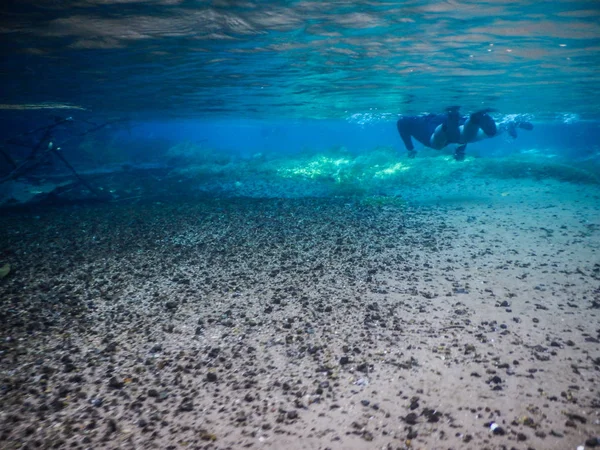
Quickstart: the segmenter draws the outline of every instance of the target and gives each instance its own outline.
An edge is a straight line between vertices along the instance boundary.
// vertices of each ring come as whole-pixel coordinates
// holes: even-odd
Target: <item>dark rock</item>
[[[587,423],[587,419],[584,417],[578,414],[572,413],[565,413],[565,414],[569,419],[573,421],[577,421],[583,424],[585,424]]]
[[[116,352],[118,344],[116,342],[112,341],[104,348],[103,352],[106,353],[112,353]]]
[[[122,389],[124,386],[124,382],[121,381],[114,376],[110,378],[108,383],[109,387],[113,388],[114,389]]]
[[[349,364],[350,360],[348,356],[342,356],[339,361],[340,365],[345,365]]]
[[[69,382],[76,383],[80,383],[84,381],[84,378],[79,374],[75,374],[69,378]]]
[[[286,416],[288,420],[296,420],[298,417],[298,412],[294,410],[290,410],[292,411],[288,411]]]
[[[370,371],[370,367],[369,364],[365,363],[363,363],[357,366],[356,370],[360,372],[367,373]]]
[[[116,421],[113,419],[108,419],[107,422],[107,434],[111,434],[117,431],[118,429],[118,427]]]
[[[592,438],[590,438],[585,441],[585,447],[592,447],[592,448],[600,446],[600,438],[594,437]]]
[[[60,385],[58,389],[58,397],[61,398],[65,397],[70,393],[71,389],[68,387],[64,385]]]
[[[413,413],[408,413],[404,418],[405,423],[406,423],[409,425],[413,425],[417,424],[417,420],[418,418],[417,414]]]
[[[58,398],[55,398],[50,404],[50,405],[54,410],[55,411],[59,411],[63,409],[66,405],[66,403],[62,400]]]
[[[194,407],[192,399],[188,398],[184,398],[181,403],[179,407],[179,410],[184,412],[188,412],[193,411]]]
[[[165,303],[165,308],[169,311],[174,311],[178,306],[177,302],[171,301]]]
[[[373,441],[374,437],[374,436],[370,431],[366,430],[364,430],[362,434],[362,438],[367,441],[369,442]]]
[[[150,350],[149,352],[152,353],[157,353],[162,351],[162,345],[160,344],[155,344]]]
[[[206,378],[207,381],[212,382],[216,382],[218,378],[216,373],[212,372],[208,372]]]
[[[428,408],[424,408],[422,415],[426,417],[428,422],[431,423],[435,423],[439,422],[440,418],[442,415],[442,413],[436,410],[435,410]]]
[[[537,426],[537,425],[533,419],[529,417],[525,417],[523,420],[523,425],[527,426],[531,428],[536,428]]]
[[[502,436],[506,434],[506,432],[503,427],[499,426],[498,426],[493,429],[493,434],[496,435]]]

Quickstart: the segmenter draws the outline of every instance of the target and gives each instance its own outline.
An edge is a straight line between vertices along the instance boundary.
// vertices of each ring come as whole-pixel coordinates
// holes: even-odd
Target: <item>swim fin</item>
[[[496,111],[494,108],[486,108],[475,112],[470,115],[470,119],[472,123],[477,124],[480,122],[482,117],[488,113]]]

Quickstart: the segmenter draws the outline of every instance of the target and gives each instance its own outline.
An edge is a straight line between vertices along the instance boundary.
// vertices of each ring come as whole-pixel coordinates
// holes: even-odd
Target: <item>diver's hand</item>
[[[462,161],[466,158],[465,157],[466,144],[456,147],[454,154],[454,157],[456,161]]]

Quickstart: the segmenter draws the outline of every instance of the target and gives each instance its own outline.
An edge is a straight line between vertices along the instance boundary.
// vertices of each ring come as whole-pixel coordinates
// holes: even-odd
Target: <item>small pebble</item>
[[[206,377],[207,381],[212,382],[216,382],[218,378],[216,373],[212,372],[208,372]]]

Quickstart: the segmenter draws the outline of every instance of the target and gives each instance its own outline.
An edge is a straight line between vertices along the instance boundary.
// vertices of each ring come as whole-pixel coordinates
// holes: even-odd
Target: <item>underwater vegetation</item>
[[[500,157],[479,157],[469,154],[464,161],[457,162],[449,153],[428,151],[414,159],[409,159],[392,147],[379,147],[370,151],[352,152],[342,146],[320,151],[312,149],[293,154],[266,152],[244,157],[216,150],[199,142],[184,141],[175,145],[166,146],[162,151],[164,163],[143,162],[138,164],[114,157],[101,166],[95,164],[80,172],[99,190],[94,189],[96,198],[106,195],[116,200],[182,197],[190,198],[206,195],[216,195],[220,197],[285,198],[343,196],[373,197],[368,202],[389,202],[412,189],[443,187],[450,184],[463,183],[478,185],[487,180],[509,180],[513,179],[550,180],[580,184],[598,185],[600,169],[595,161],[580,161],[549,154],[545,156],[536,151],[526,152]],[[0,186],[0,205],[6,206],[42,201],[46,198],[56,198],[55,193],[68,201],[84,200],[91,192],[88,187],[74,185],[70,172],[34,181],[20,179]],[[91,138],[83,143],[90,146],[87,153],[94,154]],[[86,167],[85,163],[78,161],[77,167]]]
[[[457,163],[450,154],[439,154],[413,159],[407,159],[393,148],[381,147],[366,153],[350,153],[342,147],[320,152],[309,152],[293,155],[261,154],[250,159],[232,158],[227,159],[211,157],[212,153],[204,149],[194,164],[173,168],[172,176],[185,176],[190,181],[199,176],[205,183],[212,177],[222,179],[222,189],[231,189],[233,194],[253,196],[287,196],[277,186],[287,185],[304,186],[306,195],[316,195],[313,189],[320,188],[333,195],[378,195],[384,193],[392,196],[400,187],[411,187],[438,186],[458,181],[481,178],[488,179],[552,179],[564,182],[591,184],[600,184],[600,179],[590,167],[560,158],[542,158],[534,154],[520,154],[503,157],[487,158],[468,157],[463,161]],[[257,188],[260,183],[264,187],[258,192],[251,193],[251,187]],[[269,194],[269,185],[278,192]],[[191,147],[187,144],[184,148],[188,153]]]

